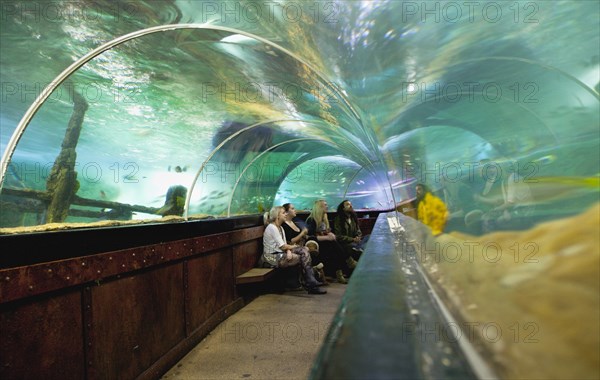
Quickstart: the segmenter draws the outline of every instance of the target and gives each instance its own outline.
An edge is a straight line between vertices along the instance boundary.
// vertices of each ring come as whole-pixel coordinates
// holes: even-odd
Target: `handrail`
[[[409,253],[414,228],[405,229],[404,226],[419,223],[410,218],[393,212],[380,214],[374,227],[366,247],[350,280],[340,306],[335,316],[309,376],[310,380],[338,379],[385,379],[418,380],[437,378],[456,380],[496,377],[489,370],[477,372],[457,341],[450,333],[437,333],[434,338],[431,326],[448,326],[445,317],[431,300],[428,287],[408,262],[415,257]],[[422,360],[426,357],[431,358],[430,363]]]

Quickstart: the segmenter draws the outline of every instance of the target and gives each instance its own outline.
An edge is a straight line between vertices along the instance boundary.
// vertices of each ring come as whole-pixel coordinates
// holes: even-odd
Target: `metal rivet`
[[[68,276],[67,275],[66,280],[70,280],[70,276]]]
[[[80,265],[85,266],[86,265],[85,262],[81,262],[83,263]]]
[[[8,277],[5,277],[5,280],[8,281],[10,280],[10,277],[6,276]]]
[[[48,273],[52,273],[52,269],[48,269]]]

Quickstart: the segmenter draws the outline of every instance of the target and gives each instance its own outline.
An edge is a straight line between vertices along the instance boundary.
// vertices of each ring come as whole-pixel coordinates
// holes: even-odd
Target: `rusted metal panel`
[[[231,248],[214,252],[210,254],[191,259],[187,263],[187,291],[186,314],[187,332],[190,334],[207,320],[208,318],[219,310],[232,302],[234,298],[234,281],[232,265],[232,259]]]
[[[0,244],[5,252],[14,253],[0,255],[0,269],[6,269],[32,265],[91,255],[108,252],[112,252],[147,245],[155,245],[164,242],[191,239],[201,236],[213,235],[262,225],[262,217],[255,215],[248,215],[229,218],[217,219],[192,220],[185,222],[178,222],[116,226],[111,226],[99,228],[83,228],[19,234],[8,234],[0,235]]]
[[[88,374],[90,379],[131,379],[137,376],[185,338],[183,283],[183,262],[162,267],[92,287],[89,297],[91,313],[89,318],[88,337],[89,350],[88,365]]]
[[[231,305],[236,303],[234,273],[253,266],[259,254],[264,226],[258,226],[224,233],[133,248],[58,261],[0,270],[1,353],[0,360],[0,378],[40,378],[40,373],[46,378],[62,378],[115,379],[134,378],[152,366],[165,361],[164,357],[188,337],[204,335],[217,319],[225,318]]]
[[[234,267],[234,276],[237,276],[243,273],[256,266],[258,260],[262,253],[262,240],[256,239],[257,240],[250,241],[237,245],[233,247]]]
[[[246,241],[253,240],[258,238],[262,238],[265,227],[263,226],[257,226],[259,227],[248,228],[240,230],[234,231],[232,233],[233,236],[232,243],[235,244],[241,243]]]
[[[263,226],[212,235],[133,248],[123,250],[29,266],[0,270],[0,303],[7,302],[67,287],[74,286],[96,281],[159,265],[237,244],[262,236]]]
[[[25,303],[16,303],[1,305],[0,310],[0,379],[74,379],[79,380],[85,378],[81,308],[82,302],[81,294],[78,290],[60,294],[53,294],[49,297],[35,298]]]

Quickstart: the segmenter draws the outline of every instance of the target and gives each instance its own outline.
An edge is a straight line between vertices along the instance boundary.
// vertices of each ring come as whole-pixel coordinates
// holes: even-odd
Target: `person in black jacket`
[[[362,248],[367,238],[362,236],[362,232],[359,227],[357,215],[353,208],[352,203],[348,200],[344,200],[338,205],[336,215],[334,219],[334,230],[336,237],[336,239],[346,251],[348,255],[354,259],[358,259],[362,252]]]

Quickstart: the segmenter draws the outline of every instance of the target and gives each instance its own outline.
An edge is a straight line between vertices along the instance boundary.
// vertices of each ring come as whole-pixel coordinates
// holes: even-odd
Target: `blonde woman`
[[[337,241],[335,235],[331,230],[327,215],[328,205],[324,199],[316,200],[311,211],[306,221],[309,236],[316,239],[320,246],[320,254],[325,265],[326,271],[335,271],[335,276],[338,282],[346,284],[348,281],[344,276],[345,260],[349,270],[354,268],[356,264],[355,260],[350,261],[351,258],[340,245]]]
[[[324,294],[328,292],[319,288],[320,283],[316,281],[311,263],[311,259],[308,248],[294,244],[287,244],[285,233],[282,225],[286,219],[286,213],[283,207],[277,205],[271,209],[269,213],[265,214],[265,218],[269,223],[266,227],[263,236],[263,251],[262,260],[275,267],[288,267],[297,265],[301,266],[307,290],[309,294]]]

